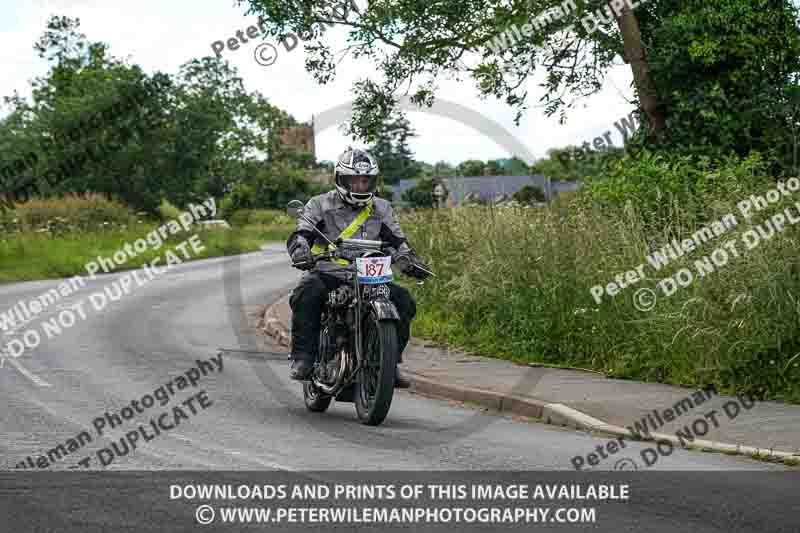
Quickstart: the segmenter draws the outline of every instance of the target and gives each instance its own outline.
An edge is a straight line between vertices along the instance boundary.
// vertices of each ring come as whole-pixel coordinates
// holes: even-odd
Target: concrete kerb
[[[281,323],[277,310],[282,305],[288,305],[288,302],[289,294],[281,298],[275,303],[267,308],[264,314],[263,321],[263,330],[280,345],[290,348],[291,340],[289,329],[287,325]]]
[[[427,396],[479,405],[500,412],[539,420],[547,424],[594,432],[615,437],[622,437],[634,441],[647,441],[651,442],[666,441],[681,448],[716,452],[732,455],[742,455],[764,460],[780,461],[789,464],[795,464],[800,461],[800,453],[787,452],[766,447],[718,442],[697,439],[691,442],[682,442],[677,436],[659,433],[637,436],[624,427],[614,425],[562,404],[541,401],[508,394],[440,382],[409,371],[404,371],[411,383],[410,391]],[[288,294],[279,299],[265,310],[262,325],[264,332],[281,346],[289,347],[291,341],[289,327],[280,317],[279,308],[288,305]]]

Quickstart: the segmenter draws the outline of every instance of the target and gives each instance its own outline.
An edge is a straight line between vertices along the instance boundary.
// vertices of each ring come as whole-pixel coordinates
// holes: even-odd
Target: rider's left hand
[[[423,280],[429,277],[430,267],[420,261],[415,257],[410,270],[409,275],[410,275],[418,279]]]
[[[414,253],[403,253],[405,254],[400,254],[395,257],[395,262],[399,267],[401,272],[407,275],[420,279],[424,279],[429,276],[428,272],[419,269],[415,265],[419,265],[429,271],[429,267],[420,261]]]

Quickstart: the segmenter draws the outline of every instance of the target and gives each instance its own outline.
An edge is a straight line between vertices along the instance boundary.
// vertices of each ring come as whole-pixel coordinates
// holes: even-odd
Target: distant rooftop
[[[502,195],[512,195],[527,185],[535,186],[545,192],[547,184],[545,176],[540,174],[524,176],[479,176],[457,177],[434,177],[433,179],[444,183],[449,192],[449,200],[456,204],[461,204],[467,194],[478,195],[482,200],[491,201]],[[401,202],[403,193],[417,183],[417,179],[402,180],[393,187],[393,202]],[[565,182],[551,181],[550,188],[553,194],[574,190],[581,187],[581,182]]]

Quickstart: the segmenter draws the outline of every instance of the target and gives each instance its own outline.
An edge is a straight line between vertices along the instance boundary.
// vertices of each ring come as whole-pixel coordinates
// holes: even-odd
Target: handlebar
[[[310,261],[299,263],[293,263],[292,266],[298,268],[302,267],[313,266],[316,262],[333,258],[342,257],[337,252],[350,250],[379,251],[383,251],[390,252],[389,255],[394,256],[396,250],[389,245],[391,244],[381,241],[354,239],[338,239],[333,243],[337,248],[333,251],[322,253],[315,257]]]
[[[377,251],[379,249],[383,251],[390,251],[389,255],[394,258],[396,251],[394,248],[380,241],[364,241],[352,239],[346,240],[337,240],[336,244],[345,244],[344,248],[348,247],[347,245],[357,248],[371,249]],[[317,262],[342,257],[338,253],[339,249],[327,252],[312,257],[311,260],[299,263],[292,263],[292,267],[301,269],[314,266]],[[418,269],[426,272],[432,276],[436,277],[434,273],[427,270],[412,262],[412,265]],[[365,246],[361,243],[374,243],[380,245],[376,247]],[[351,268],[355,269],[354,264]]]
[[[292,263],[292,267],[297,268],[313,267],[318,261],[326,260],[329,259],[334,258],[333,252],[327,252],[314,257],[313,256],[310,261],[308,261],[297,263]]]

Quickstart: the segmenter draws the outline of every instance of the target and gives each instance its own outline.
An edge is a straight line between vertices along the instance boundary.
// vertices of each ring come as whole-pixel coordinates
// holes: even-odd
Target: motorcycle
[[[303,383],[303,394],[306,407],[313,412],[326,412],[334,398],[338,401],[354,403],[358,418],[364,425],[379,426],[388,414],[393,399],[396,363],[399,353],[397,329],[398,312],[389,297],[390,292],[388,284],[394,279],[391,265],[395,250],[386,242],[357,239],[339,239],[333,242],[317,231],[334,249],[313,257],[310,264],[292,264],[297,268],[315,267],[343,282],[329,294],[323,306],[318,350],[310,380]],[[287,210],[290,216],[305,218],[301,210],[303,204],[297,200],[290,202]],[[415,263],[415,267],[435,275]]]

